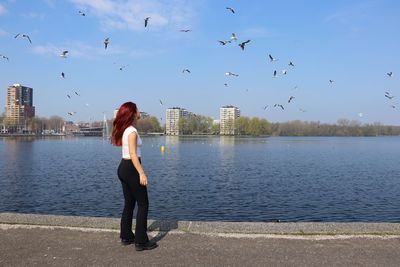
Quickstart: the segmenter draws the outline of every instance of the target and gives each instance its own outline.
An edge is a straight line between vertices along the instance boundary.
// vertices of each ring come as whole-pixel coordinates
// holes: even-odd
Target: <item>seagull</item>
[[[9,60],[9,58],[7,56],[3,55],[0,54],[0,57],[7,60],[8,62]]]
[[[107,49],[109,42],[109,38],[107,38],[104,40],[104,44],[106,50]]]
[[[386,97],[391,100],[392,99],[396,96],[391,96],[390,93],[386,92],[385,93],[385,97]]]
[[[227,10],[230,10],[234,15],[235,13],[234,9],[230,7],[226,7]]]
[[[228,76],[233,76],[237,77],[240,75],[230,72],[229,72],[224,73]]]
[[[287,74],[287,70],[282,70],[282,75],[286,75]]]
[[[271,62],[279,60],[274,58],[273,58],[271,54],[269,54],[270,63]]]
[[[32,42],[30,38],[27,34],[22,34],[22,35],[23,38],[27,38],[32,45]],[[16,38],[20,36],[21,34],[19,33],[13,38]]]
[[[273,73],[273,78],[276,78],[277,76],[277,71],[275,69]]]
[[[274,107],[280,107],[283,111],[284,109],[283,105],[279,104],[275,104]]]
[[[393,73],[394,72],[389,72],[386,74],[390,77],[392,77]]]
[[[217,41],[222,45],[224,46],[225,45],[228,43],[231,43],[231,41],[219,41],[221,40]]]
[[[233,41],[237,41],[238,38],[237,37],[235,33],[232,33],[231,37],[229,38]]]
[[[68,93],[67,96],[70,100],[71,98],[71,97]]]
[[[183,69],[182,73],[188,72],[186,73],[190,73],[192,72],[188,69]]]
[[[334,83],[334,82],[335,81],[330,79],[329,81],[331,84]]]
[[[243,51],[244,49],[246,44],[250,42],[250,40],[247,40],[247,41],[240,43],[239,46],[240,46]]]
[[[71,116],[72,116],[77,113],[75,112],[68,112],[67,114]]]
[[[264,109],[265,111],[268,107],[268,106],[269,105],[264,106],[263,110]]]
[[[289,103],[295,98],[294,96],[290,96],[288,100],[288,104]]]
[[[79,10],[79,14],[82,16],[86,16],[86,14],[84,12],[80,11]]]
[[[145,27],[147,27],[149,19],[151,18],[149,17],[147,17],[144,19]]]
[[[290,61],[288,65],[292,67],[296,66]]]
[[[163,103],[160,99],[159,101],[160,105],[163,105]]]
[[[80,96],[75,90],[74,93],[78,96]]]
[[[61,74],[61,77],[65,79],[65,73],[63,71]]]
[[[65,58],[67,57],[68,52],[69,51],[65,50],[60,54],[60,57]]]
[[[124,66],[120,66],[119,69],[121,71],[128,66],[130,65],[122,65]]]
[[[189,29],[183,29],[181,30],[179,31],[181,32],[183,32],[188,33],[186,32],[191,32],[191,30]]]

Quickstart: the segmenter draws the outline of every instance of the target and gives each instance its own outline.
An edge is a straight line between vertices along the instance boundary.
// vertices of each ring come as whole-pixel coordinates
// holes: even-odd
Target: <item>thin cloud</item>
[[[168,1],[164,0],[127,0],[123,1],[101,0],[70,0],[75,6],[77,8],[86,12],[90,15],[97,17],[105,30],[121,30],[144,31],[144,17],[151,17],[149,24],[151,28],[158,28],[170,26],[177,27],[188,26],[195,13],[193,8],[184,0],[172,0]]]
[[[2,29],[0,29],[0,37],[4,36],[8,36],[10,34],[8,32]]]
[[[252,28],[248,28],[242,31],[241,35],[244,36],[246,36],[258,38],[273,37],[274,35],[271,31],[265,28],[261,27],[250,27]]]
[[[45,56],[59,57],[63,50],[69,50],[68,57],[72,58],[95,59],[103,56],[110,55],[122,55],[127,56],[131,58],[139,58],[148,55],[152,54],[142,49],[135,49],[122,47],[117,45],[113,45],[111,49],[105,50],[101,41],[98,46],[96,46],[81,42],[69,42],[71,43],[58,44],[54,44],[50,43],[45,45],[37,45],[32,48],[33,53],[38,55]]]
[[[7,10],[3,4],[0,4],[0,16],[8,12],[7,11]]]
[[[30,12],[28,13],[22,14],[22,17],[30,19],[43,19],[47,16],[46,15],[45,13]]]

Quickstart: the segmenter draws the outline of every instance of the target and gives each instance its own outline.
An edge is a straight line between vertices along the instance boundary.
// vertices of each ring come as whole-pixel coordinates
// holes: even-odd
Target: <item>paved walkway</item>
[[[172,222],[149,221],[150,236],[159,242],[159,247],[151,251],[136,252],[133,246],[123,246],[119,244],[118,219],[112,218],[101,218],[31,215],[0,213],[0,266],[133,266],[137,265],[146,266],[400,266],[400,243],[399,224],[298,224],[264,223]],[[353,233],[349,232],[353,228]]]

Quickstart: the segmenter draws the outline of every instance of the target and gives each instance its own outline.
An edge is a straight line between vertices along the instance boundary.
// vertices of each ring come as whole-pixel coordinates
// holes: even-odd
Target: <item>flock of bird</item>
[[[218,40],[218,42],[221,46],[225,46],[232,43],[237,43],[241,50],[244,51],[246,47],[251,41],[250,38],[244,41],[238,42],[239,37],[233,32],[228,40]],[[15,39],[20,38],[24,38],[31,44],[33,43],[29,35],[24,33],[19,33],[14,36]],[[110,38],[106,37],[103,42],[105,51],[109,47],[110,43]],[[393,101],[394,97],[390,92],[386,91],[384,96],[390,101]],[[151,17],[144,17],[144,27],[146,28],[150,25],[150,21]],[[279,60],[270,54],[268,54],[268,59],[271,64]],[[60,57],[66,59],[68,56],[69,50],[65,50],[60,53]],[[281,110],[285,110],[284,105],[280,103],[276,103],[272,106],[275,108],[280,108]],[[237,77],[240,75],[229,71],[224,73],[227,76]],[[227,11],[234,15],[237,12],[231,7],[226,7]],[[182,71],[183,74],[191,74],[191,70],[185,67]],[[272,78],[278,77],[278,70],[275,69],[272,74]],[[296,97],[291,95],[288,99],[287,103],[290,104]],[[8,56],[0,54],[0,58],[8,61],[10,60]],[[295,68],[295,64],[291,61],[286,65],[290,68]],[[280,72],[282,76],[289,74],[288,73],[287,69],[284,69]],[[78,14],[86,18],[86,13],[80,10],[79,9]],[[180,32],[187,33],[193,31],[190,29],[181,29]],[[123,65],[119,67],[120,71],[124,70],[128,65]],[[387,75],[390,79],[393,75],[393,72],[386,72]],[[66,74],[63,72],[61,72],[61,76],[64,80],[66,78]],[[66,114],[72,116],[77,113],[71,111]],[[332,84],[336,81],[329,78],[329,83]],[[390,106],[396,109],[396,105],[391,102]],[[270,105],[265,105],[262,110],[266,110]],[[76,90],[74,92],[76,96],[81,96]],[[165,105],[161,99],[159,101],[160,105]],[[304,112],[306,111],[300,107],[299,112]],[[229,86],[228,83],[224,83],[225,88]],[[71,95],[67,94],[67,98],[71,99]],[[298,89],[296,85],[293,89],[294,90]]]

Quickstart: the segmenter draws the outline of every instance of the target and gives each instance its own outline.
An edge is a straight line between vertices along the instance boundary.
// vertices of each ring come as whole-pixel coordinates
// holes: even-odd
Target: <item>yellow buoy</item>
[[[164,153],[165,151],[165,147],[163,146],[161,146],[161,153]]]

